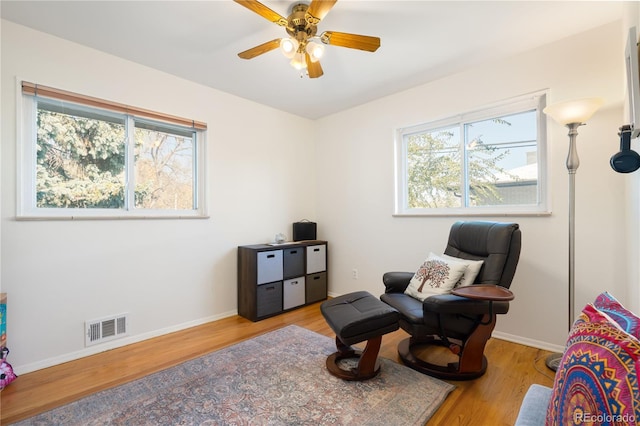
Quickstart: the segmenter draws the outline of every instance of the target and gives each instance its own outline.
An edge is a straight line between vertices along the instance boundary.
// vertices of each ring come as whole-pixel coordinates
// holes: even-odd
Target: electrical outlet
[[[352,279],[357,280],[359,278],[358,271],[357,269],[352,269]]]

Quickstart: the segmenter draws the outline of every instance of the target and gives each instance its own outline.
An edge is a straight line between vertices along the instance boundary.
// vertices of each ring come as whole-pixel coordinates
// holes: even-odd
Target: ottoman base
[[[333,375],[344,380],[353,381],[366,380],[374,377],[380,372],[380,366],[378,362],[378,355],[382,339],[381,335],[368,340],[365,349],[361,352],[356,350],[350,346],[344,345],[340,339],[336,336],[336,343],[337,351],[329,356],[326,361],[327,370]],[[356,367],[346,370],[339,367],[338,361],[350,358],[355,358],[359,359]]]
[[[335,340],[337,351],[329,356],[326,361],[327,370],[333,375],[345,380],[365,380],[375,377],[381,369],[377,359],[383,335],[399,329],[398,318],[399,314],[396,310],[365,291],[360,291],[340,296],[322,303],[321,311],[327,322],[336,334]],[[348,369],[340,368],[340,364],[349,364],[341,361],[349,358],[357,358],[357,366]],[[367,341],[364,351],[360,352],[349,345]]]

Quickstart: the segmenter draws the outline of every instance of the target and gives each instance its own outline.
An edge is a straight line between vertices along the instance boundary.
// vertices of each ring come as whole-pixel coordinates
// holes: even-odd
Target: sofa
[[[640,419],[640,393],[637,373],[640,366],[640,319],[607,292],[603,292],[593,302],[586,305],[570,330],[566,345],[551,388],[537,384],[531,386],[523,399],[515,425],[520,426],[581,424],[618,425],[636,424]]]
[[[545,425],[547,410],[552,393],[552,388],[538,384],[534,384],[530,386],[524,398],[515,424],[517,426],[541,426]]]

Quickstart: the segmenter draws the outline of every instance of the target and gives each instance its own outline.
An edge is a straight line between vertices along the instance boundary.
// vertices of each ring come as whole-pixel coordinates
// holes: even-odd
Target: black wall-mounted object
[[[629,173],[634,172],[640,168],[640,156],[636,151],[631,150],[630,145],[631,137],[633,129],[631,125],[625,125],[620,128],[619,137],[620,135],[620,151],[611,157],[610,164],[613,170],[620,173]]]

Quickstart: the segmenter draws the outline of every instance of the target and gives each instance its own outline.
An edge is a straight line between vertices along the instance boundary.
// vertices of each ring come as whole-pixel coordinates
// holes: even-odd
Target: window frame
[[[538,216],[551,214],[549,195],[547,133],[546,118],[542,112],[546,104],[547,91],[545,90],[498,102],[479,109],[416,125],[396,129],[394,143],[394,211],[393,216]],[[435,131],[446,127],[459,126],[462,134],[465,124],[524,112],[536,110],[537,132],[537,149],[538,181],[537,186],[538,200],[536,204],[520,205],[464,206],[453,208],[408,208],[408,177],[407,158],[408,150],[406,140],[406,136],[421,132]],[[468,186],[466,179],[461,176],[461,186]],[[466,156],[462,154],[461,162],[467,161]]]
[[[17,79],[16,101],[17,109],[16,186],[16,219],[21,220],[40,220],[57,219],[61,220],[98,219],[172,219],[209,218],[206,194],[206,141],[207,125],[203,123],[136,108],[62,91],[58,92],[77,96],[80,102],[55,96],[34,95],[23,91],[25,82]],[[128,130],[125,139],[125,188],[123,208],[57,208],[37,207],[36,192],[36,166],[38,99],[48,102],[64,102],[81,110],[101,110],[107,115],[113,115],[124,118]],[[193,174],[193,192],[195,209],[152,209],[136,208],[133,189],[135,172],[134,149],[128,142],[134,140],[135,119],[145,123],[152,122],[166,128],[193,131]],[[98,105],[81,102],[83,98],[103,102]],[[127,110],[110,110],[109,105],[124,106]],[[142,110],[141,114],[135,113]]]

